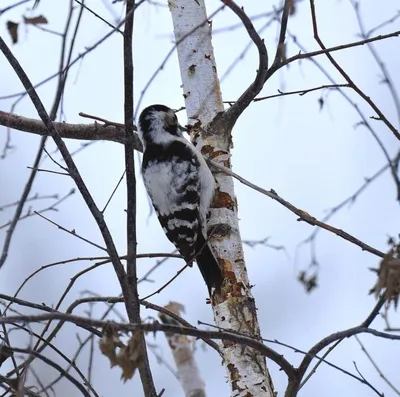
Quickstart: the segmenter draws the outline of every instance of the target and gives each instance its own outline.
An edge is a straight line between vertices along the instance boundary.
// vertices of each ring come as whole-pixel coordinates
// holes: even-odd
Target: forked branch
[[[239,17],[253,42],[257,48],[259,57],[259,64],[255,79],[235,103],[224,113],[223,117],[224,121],[223,122],[226,126],[226,130],[230,131],[242,113],[259,93],[262,89],[265,82],[268,66],[268,53],[263,39],[259,35],[255,29],[250,19],[244,11],[244,9],[239,7],[235,2],[228,0],[222,0],[224,4],[225,4]],[[285,4],[289,1],[285,0]]]

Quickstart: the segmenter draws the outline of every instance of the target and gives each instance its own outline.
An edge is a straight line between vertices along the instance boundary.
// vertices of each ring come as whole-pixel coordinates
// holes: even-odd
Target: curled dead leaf
[[[316,273],[310,274],[309,275],[306,271],[302,270],[303,271],[300,271],[297,277],[298,281],[302,284],[308,293],[312,292],[314,289],[318,287],[318,282],[317,275]]]
[[[13,44],[16,44],[18,41],[18,25],[20,24],[11,21],[7,21],[7,29],[12,39]]]
[[[377,272],[378,276],[378,280],[374,286],[369,292],[372,293],[377,297],[384,291],[384,295],[387,302],[389,303],[393,301],[396,309],[397,307],[400,294],[400,265],[399,246],[395,246],[385,255],[380,264],[380,266]]]
[[[135,332],[128,342],[127,346],[121,348],[117,356],[118,365],[122,369],[122,373],[121,378],[124,382],[132,378],[142,358],[141,350],[140,345],[140,336],[139,332]]]
[[[140,347],[140,336],[139,332],[135,332],[126,345],[120,340],[120,335],[110,323],[103,331],[103,337],[100,339],[99,344],[100,351],[110,360],[111,367],[117,366],[121,368],[122,371],[121,378],[125,383],[127,380],[132,378],[142,358]]]
[[[40,16],[32,17],[23,17],[25,25],[26,24],[36,25],[41,24],[47,24],[48,22],[47,18],[42,15],[38,15]]]
[[[111,367],[118,365],[116,350],[119,344],[121,343],[119,337],[118,332],[117,334],[111,325],[106,327],[105,327],[103,331],[103,335],[99,342],[99,347],[102,354],[109,358]]]
[[[9,358],[13,356],[13,351],[4,343],[3,342],[0,346],[0,366]]]

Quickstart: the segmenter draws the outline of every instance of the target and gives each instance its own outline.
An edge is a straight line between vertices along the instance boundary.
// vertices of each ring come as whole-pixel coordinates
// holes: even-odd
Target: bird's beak
[[[180,131],[187,132],[187,128],[179,124],[178,123],[178,128]]]

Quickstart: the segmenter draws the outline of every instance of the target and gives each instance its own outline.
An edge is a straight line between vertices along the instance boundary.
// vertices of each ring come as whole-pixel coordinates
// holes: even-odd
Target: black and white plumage
[[[207,164],[199,151],[187,140],[183,136],[176,116],[173,110],[163,105],[152,105],[143,110],[139,118],[139,133],[144,149],[142,168],[144,183],[164,231],[169,239],[188,263],[196,261],[210,292],[212,288],[220,289],[223,278],[220,266],[207,241],[207,215],[214,195],[215,181]]]

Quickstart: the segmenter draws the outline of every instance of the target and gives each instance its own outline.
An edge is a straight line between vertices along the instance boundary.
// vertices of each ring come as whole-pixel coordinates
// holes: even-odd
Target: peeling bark
[[[226,129],[221,121],[221,116],[224,111],[223,104],[211,40],[211,24],[207,18],[204,1],[200,0],[176,0],[169,3],[173,21],[185,101],[191,137],[205,156],[226,167],[230,168],[231,131]],[[244,260],[243,248],[238,224],[237,205],[232,177],[220,172],[213,172],[218,185],[208,227],[212,234],[210,242],[224,270],[225,281],[220,293],[213,292],[212,303],[216,324],[220,328],[236,331],[260,339],[260,332],[254,299],[251,292]],[[222,350],[231,386],[231,397],[274,397],[272,381],[269,374],[264,357],[254,350],[232,342],[223,341]]]

